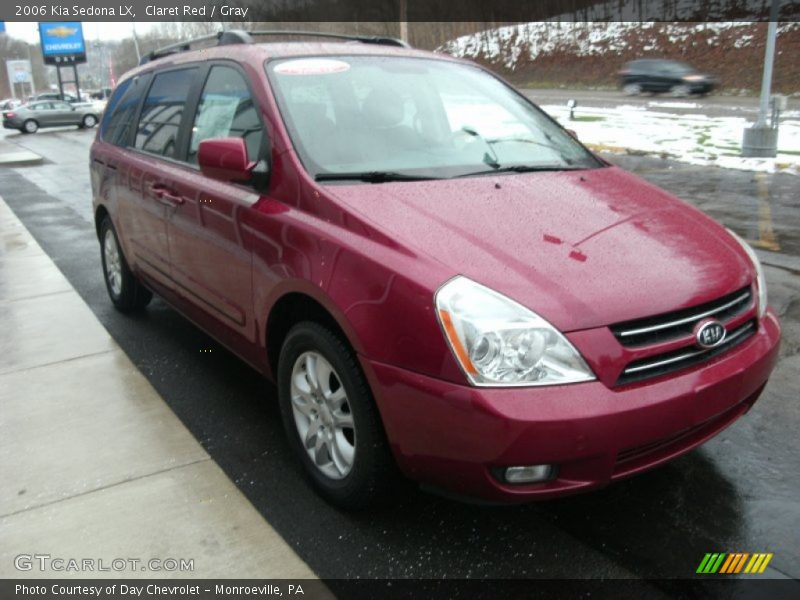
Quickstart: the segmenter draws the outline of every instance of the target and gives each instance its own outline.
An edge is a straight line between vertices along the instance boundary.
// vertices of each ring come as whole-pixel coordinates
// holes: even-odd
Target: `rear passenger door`
[[[167,218],[180,208],[181,199],[175,192],[176,181],[184,169],[180,160],[185,133],[184,120],[187,108],[193,100],[192,94],[196,93],[198,67],[182,67],[156,72],[141,106],[125,164],[118,191],[119,204],[124,206],[126,237],[139,269],[162,287],[173,289],[170,265],[170,251],[167,233]]]
[[[55,124],[55,112],[53,108],[53,103],[48,101],[32,104],[30,107],[34,112],[35,119],[41,127],[51,126]]]
[[[245,75],[234,63],[222,62],[209,65],[190,130],[186,156],[187,168],[176,175],[172,185],[183,201],[179,208],[169,213],[168,230],[173,279],[176,285],[176,291],[214,322],[208,325],[217,332],[222,327],[254,343],[256,339],[252,293],[252,256],[246,240],[248,236],[242,227],[243,213],[259,200],[260,194],[250,185],[229,183],[205,178],[197,165],[197,151],[201,141],[208,138],[240,137],[245,140],[250,160],[257,161],[265,156],[266,141],[264,124]]]

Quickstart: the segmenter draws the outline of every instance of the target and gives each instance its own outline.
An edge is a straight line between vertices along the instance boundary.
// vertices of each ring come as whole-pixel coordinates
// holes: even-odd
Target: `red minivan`
[[[491,73],[471,63],[413,49],[391,39],[358,38],[310,43],[253,43],[254,34],[227,31],[210,49],[186,50],[188,43],[160,51],[119,81],[91,150],[93,200],[105,279],[111,300],[122,312],[144,308],[154,292],[278,385],[283,420],[290,444],[318,492],[341,507],[360,508],[386,494],[399,475],[452,494],[504,503],[549,498],[596,488],[662,464],[713,437],[750,409],[763,389],[777,359],[781,328],[767,305],[764,277],[756,255],[741,239],[694,208],[594,155],[525,97]]]

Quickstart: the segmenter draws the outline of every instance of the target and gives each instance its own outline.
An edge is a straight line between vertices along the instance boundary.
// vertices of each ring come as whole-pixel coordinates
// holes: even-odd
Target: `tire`
[[[314,322],[306,321],[297,324],[289,331],[281,350],[278,369],[278,386],[281,415],[290,445],[303,466],[305,473],[318,493],[334,505],[347,510],[363,509],[384,499],[398,478],[395,464],[387,443],[381,420],[368,385],[353,352],[340,337],[327,328]]]
[[[129,312],[142,309],[148,305],[152,298],[152,293],[139,282],[131,271],[121,250],[116,232],[110,219],[107,215],[100,224],[100,234],[101,257],[104,279],[109,296],[115,307],[122,312]]]
[[[23,123],[22,132],[28,134],[32,134],[37,132],[39,127],[38,122],[32,119],[28,119]]]
[[[638,95],[642,93],[642,85],[635,83],[630,83],[623,86],[623,94],[630,96],[634,96]]]
[[[680,98],[689,96],[691,93],[691,89],[686,85],[674,85],[670,90],[671,96]]]
[[[88,114],[83,117],[80,127],[85,128],[92,128],[96,126],[97,122],[97,117],[90,114]]]

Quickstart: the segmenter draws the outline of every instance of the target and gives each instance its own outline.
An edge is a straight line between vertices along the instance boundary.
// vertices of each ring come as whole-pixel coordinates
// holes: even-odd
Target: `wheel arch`
[[[341,323],[344,318],[335,316],[333,311],[328,308],[322,300],[308,292],[300,290],[292,290],[284,293],[277,298],[269,310],[265,326],[265,343],[266,357],[269,373],[274,380],[277,373],[278,361],[283,343],[288,333],[295,324],[304,321],[313,321],[327,327],[337,334],[350,349],[357,353],[359,345],[350,327]]]
[[[96,209],[94,215],[95,226],[96,234],[99,241],[101,233],[100,228],[101,224],[105,217],[109,217],[110,219],[110,214],[107,208],[103,204],[99,204]]]

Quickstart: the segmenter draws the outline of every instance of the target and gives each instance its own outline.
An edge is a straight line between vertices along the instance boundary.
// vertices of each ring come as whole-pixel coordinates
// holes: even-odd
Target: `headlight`
[[[506,297],[467,278],[460,276],[449,281],[436,293],[435,302],[438,318],[455,357],[471,383],[477,386],[524,386],[551,385],[588,381],[596,379],[581,356],[568,340],[549,323],[535,313]]]
[[[758,257],[750,245],[734,232],[728,228],[727,230],[737,242],[738,241],[750,258],[755,267],[757,276],[756,280],[756,284],[758,295],[758,303],[757,307],[758,317],[762,318],[766,312],[768,299],[767,298],[767,290],[765,278],[762,266]]]

